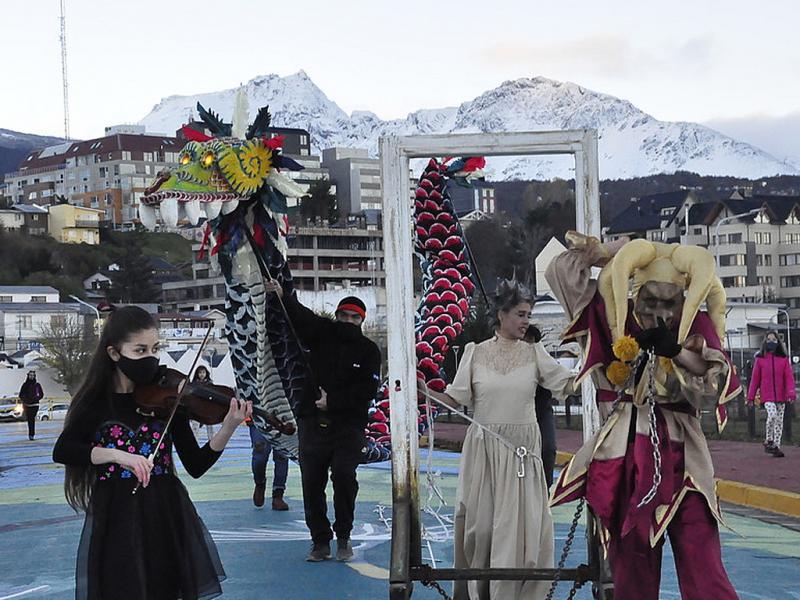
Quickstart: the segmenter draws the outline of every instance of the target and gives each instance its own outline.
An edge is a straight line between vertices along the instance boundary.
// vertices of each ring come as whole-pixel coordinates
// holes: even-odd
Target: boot
[[[774,444],[772,441],[768,441],[763,443],[765,453],[771,454],[774,452],[774,448],[775,448]]]
[[[261,507],[264,505],[265,497],[265,493],[266,483],[256,483],[253,494],[253,502],[256,507]]]
[[[785,455],[778,446],[775,446],[773,451],[772,452],[773,457],[779,458],[784,457],[785,457]]]
[[[320,543],[314,543],[310,551],[306,557],[306,561],[311,562],[321,562],[331,558],[330,544],[326,542],[322,542]]]
[[[283,498],[284,494],[284,490],[279,489],[273,490],[272,499],[272,510],[277,511],[288,511],[290,506],[286,503]]]

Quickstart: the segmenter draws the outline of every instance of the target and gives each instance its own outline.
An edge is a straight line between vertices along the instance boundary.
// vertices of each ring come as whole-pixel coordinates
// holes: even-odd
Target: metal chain
[[[573,542],[576,531],[585,503],[585,498],[581,498],[579,502],[570,527],[564,547],[561,554],[554,578],[549,589],[546,600],[552,600],[557,586],[561,578],[561,574],[564,567]],[[573,598],[578,589],[581,585],[576,580],[570,593],[569,598]]]
[[[655,498],[662,479],[661,467],[660,441],[657,428],[655,392],[655,375],[657,360],[652,351],[648,351],[649,370],[647,388],[647,398],[649,409],[649,434],[653,452],[654,466],[653,483],[651,488],[638,504],[636,508],[640,508],[651,502]]]
[[[433,589],[439,593],[445,600],[453,600],[453,598],[449,595],[447,593],[441,586],[438,582],[434,581],[427,581],[429,582],[422,581],[423,586]]]

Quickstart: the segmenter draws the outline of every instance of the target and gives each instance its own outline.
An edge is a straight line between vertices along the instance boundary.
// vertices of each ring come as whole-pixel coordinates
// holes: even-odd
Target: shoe
[[[779,447],[775,447],[772,453],[773,457],[779,458],[781,457],[785,457],[785,455],[781,450]]]
[[[330,543],[315,543],[306,557],[306,562],[322,562],[331,558]]]
[[[774,450],[775,447],[772,441],[769,442],[764,442],[763,444],[765,453],[772,454]]]
[[[337,547],[336,560],[342,562],[348,561],[352,559],[354,555],[350,539],[337,539]]]
[[[33,435],[29,435],[29,441],[34,441],[34,437]]]
[[[265,499],[265,495],[266,483],[256,483],[253,494],[253,502],[256,507],[263,507]]]
[[[287,503],[283,500],[284,490],[274,490],[272,496],[272,510],[277,511],[288,511],[289,507]]]

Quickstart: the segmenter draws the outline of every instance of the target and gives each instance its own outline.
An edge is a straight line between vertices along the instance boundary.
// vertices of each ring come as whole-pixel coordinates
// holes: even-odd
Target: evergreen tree
[[[304,220],[326,219],[331,223],[337,222],[339,218],[339,213],[336,201],[336,196],[331,193],[331,182],[326,180],[317,180],[310,185],[309,190],[309,194],[301,199],[300,206],[300,213]]]
[[[123,251],[121,256],[117,261],[119,271],[111,271],[110,276],[112,283],[109,292],[109,298],[112,302],[127,303],[146,303],[159,301],[159,290],[152,282],[152,269],[148,258],[142,254],[142,243],[139,234],[129,233],[123,243]]]

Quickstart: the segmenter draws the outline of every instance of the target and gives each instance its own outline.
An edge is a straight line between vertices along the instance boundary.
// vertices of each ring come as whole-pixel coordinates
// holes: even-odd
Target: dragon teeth
[[[226,215],[231,213],[238,207],[239,201],[237,200],[230,200],[222,204],[221,212]]]
[[[192,225],[197,225],[200,219],[203,215],[203,211],[199,200],[191,200],[184,203],[183,206],[187,218]]]
[[[215,219],[219,214],[223,206],[223,202],[219,200],[209,202],[205,203],[205,209],[206,215],[209,220]]]
[[[139,218],[143,226],[150,230],[154,230],[155,228],[157,219],[156,214],[156,209],[154,206],[150,206],[140,203],[138,208]]]
[[[162,201],[160,205],[160,212],[162,220],[167,227],[174,228],[176,227],[179,219],[179,203],[177,199],[173,198],[169,198]]]

